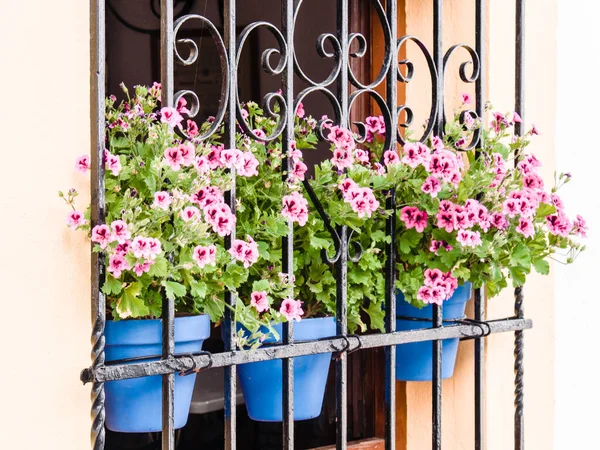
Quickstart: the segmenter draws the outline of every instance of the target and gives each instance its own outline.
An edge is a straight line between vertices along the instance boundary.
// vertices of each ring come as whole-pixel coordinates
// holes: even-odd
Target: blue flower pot
[[[396,345],[396,379],[404,381],[432,381],[433,353],[431,341]],[[399,292],[396,301],[396,315],[407,317],[427,319],[427,321],[419,321],[396,319],[396,331],[402,331],[429,328],[432,326],[432,317],[433,307],[429,305],[421,309],[415,307],[405,301],[403,294]],[[465,308],[472,291],[470,282],[456,288],[453,296],[444,302],[442,310],[443,319],[460,319],[465,317]],[[453,377],[456,360],[459,338],[442,340],[442,379]]]
[[[238,367],[239,378],[249,416],[255,421],[282,422],[282,360],[272,360],[262,362],[243,364]],[[320,416],[324,397],[325,389],[332,353],[323,354],[310,355],[294,358],[294,420],[306,420]],[[336,332],[335,321],[333,317],[305,319],[294,324],[294,341],[314,340],[334,336]],[[281,336],[282,330],[282,325],[278,324],[274,327]],[[270,338],[263,343],[273,343],[276,339]]]
[[[106,400],[106,427],[112,431],[141,433],[162,431],[162,376],[151,376],[139,378],[107,382],[105,386]],[[162,320],[124,320],[122,321],[107,321],[105,330],[106,346],[105,350],[106,362],[129,358],[162,355]],[[199,352],[202,348],[203,342],[210,335],[210,321],[208,315],[175,317],[175,353]],[[195,374],[180,376],[176,373],[174,393],[174,426],[179,429],[186,424],[188,417],[195,379]],[[153,361],[158,359],[146,360]]]

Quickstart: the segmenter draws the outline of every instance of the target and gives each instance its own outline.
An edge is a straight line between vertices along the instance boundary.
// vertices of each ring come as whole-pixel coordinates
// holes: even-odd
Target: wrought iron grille
[[[368,0],[384,31],[385,53],[381,71],[370,84],[362,84],[353,73],[351,60],[363,56],[368,41],[364,35],[349,31],[349,0],[336,0],[337,33],[320,36],[317,45],[323,54],[325,40],[334,46],[334,69],[324,81],[315,82],[302,71],[294,52],[294,23],[304,0],[281,0],[282,10],[281,27],[267,22],[254,22],[236,36],[236,0],[222,0],[223,35],[205,16],[188,14],[174,21],[174,0],[160,0],[160,37],[162,104],[171,107],[183,95],[197,107],[198,97],[193,91],[174,92],[174,63],[191,64],[198,55],[192,46],[189,58],[181,57],[174,43],[191,44],[178,39],[178,31],[187,21],[200,21],[209,31],[218,49],[223,79],[220,105],[214,124],[201,139],[206,139],[224,124],[225,148],[234,148],[237,122],[253,138],[265,141],[281,138],[284,153],[294,138],[294,113],[299,102],[316,91],[325,95],[333,107],[337,125],[348,127],[350,110],[359,97],[368,96],[380,107],[387,131],[409,126],[413,114],[410,105],[398,105],[397,82],[411,82],[414,69],[412,61],[397,59],[401,47],[411,40],[419,47],[427,62],[432,82],[432,104],[426,129],[420,139],[424,141],[432,132],[440,136],[444,130],[444,80],[448,60],[457,49],[466,49],[471,60],[461,65],[460,76],[463,82],[476,84],[475,110],[466,112],[474,117],[484,117],[485,0],[475,0],[475,48],[463,44],[453,45],[444,53],[442,0],[433,0],[433,48],[431,52],[416,36],[397,36],[397,0]],[[386,249],[385,334],[348,335],[346,304],[348,259],[360,258],[360,252],[349,252],[350,231],[344,226],[333,228],[308,181],[304,181],[304,187],[328,226],[337,254],[328,261],[334,265],[337,284],[336,337],[310,342],[294,342],[294,323],[283,324],[283,343],[247,351],[235,349],[235,317],[227,307],[224,325],[225,353],[178,356],[174,355],[174,307],[173,300],[163,299],[163,329],[162,358],[156,361],[127,364],[105,365],[105,298],[101,290],[105,274],[104,255],[92,252],[91,281],[92,319],[92,366],[82,371],[81,380],[92,383],[92,419],[91,443],[94,450],[103,450],[105,443],[105,382],[154,375],[162,375],[162,450],[174,450],[174,378],[177,373],[216,367],[225,367],[225,449],[236,449],[236,364],[277,359],[283,359],[283,449],[294,449],[294,399],[293,395],[294,357],[335,351],[336,427],[336,449],[347,449],[347,354],[357,349],[385,347],[385,449],[392,450],[396,447],[396,405],[395,344],[431,341],[433,349],[432,449],[441,450],[442,416],[442,340],[450,338],[475,339],[474,421],[475,425],[474,449],[484,449],[484,338],[491,333],[514,332],[515,384],[514,449],[524,449],[523,382],[523,331],[533,325],[524,317],[522,287],[515,290],[515,316],[503,319],[484,321],[483,288],[475,291],[475,312],[472,321],[447,326],[442,323],[442,306],[433,305],[433,328],[399,332],[395,330],[395,214],[387,219],[387,234],[392,238]],[[281,108],[278,128],[272,136],[257,137],[241,118],[241,105],[237,95],[238,59],[249,33],[256,28],[266,29],[275,37],[279,48],[263,52],[263,70],[281,78],[281,93],[267,94],[265,103],[276,99]],[[103,153],[105,145],[105,0],[91,0],[91,127],[92,131],[91,226],[103,223],[105,218]],[[523,61],[524,0],[516,0],[515,110],[524,117]],[[283,273],[293,272],[292,226],[283,242]],[[401,133],[386,133],[386,149],[405,143]],[[226,202],[235,212],[236,196],[235,187],[227,193]],[[297,78],[309,85],[294,96],[294,85]],[[226,304],[235,306],[236,292],[225,293]],[[272,52],[280,55],[279,63],[273,68],[268,57]],[[468,149],[478,150],[480,136],[476,135]],[[385,205],[391,210],[396,209],[392,194]],[[359,51],[349,51],[354,41],[358,43]],[[377,88],[385,85],[385,95],[378,94]],[[230,246],[235,235],[227,237],[226,246]],[[283,178],[288,168],[287,159],[283,165]],[[522,134],[521,124],[516,123],[516,132]],[[402,113],[407,120],[399,124]]]

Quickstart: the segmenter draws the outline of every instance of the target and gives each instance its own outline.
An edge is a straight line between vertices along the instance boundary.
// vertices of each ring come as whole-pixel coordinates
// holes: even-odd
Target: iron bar
[[[475,403],[474,407],[475,419],[474,430],[475,434],[474,439],[474,444],[475,450],[483,450],[485,442],[484,424],[485,402],[485,383],[484,372],[485,342],[483,338],[476,338],[474,341],[474,399]],[[480,62],[480,70],[475,87],[475,107],[477,116],[484,122],[485,106],[485,13],[485,0],[477,0],[476,4],[475,19],[475,50]],[[483,287],[475,290],[474,297],[474,320],[479,321],[484,320],[485,314],[485,291]],[[483,149],[483,134],[480,134],[476,149]]]
[[[391,215],[386,219],[386,233],[391,239],[386,245],[385,288],[385,329],[386,333],[394,333],[396,329],[396,189],[391,189],[386,200],[386,209],[392,211]],[[390,130],[389,134],[390,144],[390,149],[397,149],[397,143],[398,115],[398,94],[398,83],[397,70],[398,64],[397,31],[397,0],[387,0],[386,7],[386,16],[389,24],[390,40],[390,63],[386,79],[386,98],[390,113]],[[386,346],[385,352],[385,450],[395,450],[396,434],[396,346]]]
[[[236,148],[237,87],[237,70],[232,70],[237,59],[236,30],[236,0],[225,0],[223,4],[224,30],[224,40],[230,69],[229,74],[226,98],[225,135],[225,147],[231,149]],[[226,450],[235,450],[237,446],[236,426],[237,386],[237,369],[235,365],[227,365],[224,371],[224,437]],[[224,332],[224,347],[226,351],[234,351],[236,347],[236,326],[234,313],[237,293],[226,289],[224,297],[226,305],[223,322]],[[235,168],[230,168],[234,175],[231,189],[225,193],[225,200],[234,215],[236,211],[236,197]],[[225,248],[229,250],[236,237],[235,227],[229,235],[225,237]]]
[[[90,112],[91,148],[91,227],[105,223],[105,183],[104,170],[105,124],[104,114],[105,108],[105,0],[90,0]],[[103,366],[105,361],[105,338],[104,333],[106,318],[106,300],[101,288],[104,282],[105,274],[105,254],[91,251],[91,305],[92,333],[91,337],[92,349],[91,355],[92,361],[92,369],[97,369]],[[90,439],[93,450],[103,450],[105,445],[105,391],[103,382],[94,382],[91,391],[91,398],[92,404],[91,411],[92,425]]]
[[[155,361],[143,363],[115,365],[84,369],[81,375],[81,380],[86,383],[95,381],[102,382],[186,371],[191,369],[200,370],[210,367],[223,367],[247,363],[324,353],[339,352],[343,350],[352,351],[358,349],[375,348],[406,343],[457,338],[472,338],[485,336],[491,334],[529,329],[533,326],[531,319],[519,319],[509,318],[485,322],[481,324],[472,323],[434,328],[430,328],[381,334],[353,335],[306,342],[295,342],[289,345],[278,344],[265,346],[251,350],[234,350],[221,353],[174,357],[167,361]]]
[[[294,137],[294,124],[296,108],[294,100],[294,0],[283,0],[282,5],[282,30],[287,46],[286,58],[282,81],[282,91],[287,107],[285,111],[285,127],[282,134],[282,153],[284,157],[282,163],[282,182],[286,184],[289,173],[293,170],[292,163],[289,153]],[[293,450],[294,446],[294,359],[284,357],[282,367],[282,404],[283,450]],[[294,284],[293,251],[293,244],[294,230],[292,221],[288,221],[288,234],[282,238],[282,272],[287,275],[288,283]],[[294,340],[294,330],[293,321],[286,321],[283,325],[283,344],[292,344]]]
[[[161,72],[161,103],[163,107],[173,106],[174,73],[173,16],[173,0],[161,0],[161,8],[160,12],[161,20],[161,39],[160,50]],[[175,450],[174,426],[174,389],[175,377],[174,373],[164,374],[162,380],[162,450]],[[162,304],[162,359],[167,360],[173,357],[175,349],[174,338],[174,300],[168,298],[163,293]]]
[[[435,65],[438,69],[437,86],[437,111],[434,129],[434,133],[438,136],[442,137],[444,130],[444,96],[443,43],[443,0],[435,0],[433,8],[433,25],[434,59]],[[437,340],[432,342],[432,354],[433,358],[432,371],[432,450],[441,450],[442,430],[442,341]],[[432,313],[433,327],[438,328],[442,326],[442,305],[433,304]]]
[[[525,446],[524,429],[524,336],[522,331],[515,331],[514,353],[515,391],[514,404],[515,408],[514,419],[514,446],[515,450],[523,450]],[[524,31],[525,0],[516,0],[516,12],[515,17],[516,21],[515,48],[515,111],[520,115],[523,121],[525,116],[524,103]],[[517,287],[514,292],[515,304],[514,308],[516,318],[524,318],[523,299],[523,287]],[[515,123],[515,134],[519,136],[523,135],[523,122],[519,123]]]
[[[348,79],[351,68],[349,61],[349,7],[348,0],[337,0],[337,37],[340,45],[339,62],[341,67],[337,85],[337,99],[341,107],[340,116],[340,127],[349,127],[349,104]],[[350,236],[346,226],[342,226],[337,229],[340,242],[340,252],[335,265],[336,287],[336,335],[345,337],[348,331],[347,322],[347,287],[348,243]],[[346,450],[347,444],[348,421],[347,416],[347,377],[348,355],[346,351],[342,349],[335,361],[336,397],[336,450]]]

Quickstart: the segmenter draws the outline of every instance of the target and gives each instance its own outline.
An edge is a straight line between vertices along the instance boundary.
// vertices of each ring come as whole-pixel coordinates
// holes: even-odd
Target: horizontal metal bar
[[[532,328],[532,320],[526,319],[507,318],[474,324],[466,324],[397,332],[384,334],[351,335],[346,338],[340,337],[333,337],[329,339],[305,342],[296,342],[292,344],[267,346],[251,350],[239,350],[220,353],[173,357],[168,359],[143,363],[96,367],[84,369],[79,377],[84,383],[93,382],[103,382],[180,372],[193,369],[198,370],[210,367],[223,367],[261,361],[303,356],[313,354],[347,351],[369,348],[374,348],[405,343],[418,342],[455,338],[473,338],[482,337],[488,334],[523,330]]]

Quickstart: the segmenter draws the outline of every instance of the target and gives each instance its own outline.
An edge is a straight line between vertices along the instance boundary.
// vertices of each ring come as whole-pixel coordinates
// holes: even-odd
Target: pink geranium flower
[[[572,230],[575,234],[585,238],[587,235],[588,227],[586,222],[581,215],[577,215],[575,220],[574,223],[573,230]]]
[[[200,212],[198,208],[190,206],[188,206],[181,212],[181,216],[184,221],[186,222],[195,221],[199,221],[200,219]]]
[[[408,143],[404,145],[402,162],[407,165],[414,169],[424,162],[422,155],[419,150],[418,144]]]
[[[80,173],[85,174],[90,170],[90,159],[89,155],[83,155],[78,158],[77,158],[75,166],[76,168]]]
[[[164,107],[160,110],[161,122],[166,123],[172,128],[176,128],[174,127],[180,126],[183,119],[182,115],[176,109],[172,107]]]
[[[171,205],[172,201],[171,195],[167,192],[163,191],[159,191],[154,194],[154,198],[153,207],[159,208],[163,210],[168,210],[170,205]]]
[[[523,217],[519,219],[519,223],[517,227],[516,226],[516,231],[526,237],[533,237],[535,233],[535,230],[531,219]]]
[[[354,158],[361,163],[369,163],[369,154],[366,150],[362,149],[356,149],[354,153]]]
[[[304,313],[302,306],[302,302],[298,300],[291,299],[287,299],[282,302],[279,312],[289,321],[295,320],[300,322],[301,317]]]
[[[546,221],[549,231],[554,235],[565,237],[569,235],[573,227],[573,226],[567,217],[561,212],[557,212],[557,213],[546,217]]]
[[[187,101],[184,97],[180,97],[177,102],[177,112],[181,114],[182,115],[184,114],[189,115],[190,113],[189,109],[187,107]]]
[[[182,159],[181,165],[185,166],[189,166],[194,164],[195,158],[195,149],[194,145],[189,142],[186,142],[178,146]]]
[[[288,195],[287,195],[282,198],[282,216],[293,222],[297,222],[300,226],[304,226],[308,219],[308,202],[299,192],[294,192]]]
[[[259,165],[258,161],[252,152],[248,151],[243,153],[236,163],[237,173],[241,176],[249,177],[258,175],[258,171],[257,169]]]
[[[233,257],[239,261],[243,262],[245,268],[249,267],[257,261],[259,257],[258,245],[252,238],[248,236],[248,242],[240,240],[234,240],[231,247],[228,251]]]
[[[116,220],[111,223],[112,233],[112,239],[117,241],[119,244],[123,244],[129,241],[131,234],[125,221],[121,220]]]
[[[138,277],[143,275],[143,273],[148,273],[151,267],[154,263],[154,261],[150,260],[149,261],[145,261],[140,263],[136,263],[133,268],[133,270],[136,274]]]
[[[296,109],[296,113],[297,117],[302,118],[306,117],[305,116],[305,112],[304,107],[302,102],[299,102],[297,107]]]
[[[329,134],[327,135],[327,139],[334,144],[336,148],[345,150],[351,152],[355,147],[355,143],[351,132],[347,129],[336,126],[331,126]],[[352,156],[350,152],[350,157]]]
[[[109,261],[109,265],[107,271],[112,273],[113,277],[118,278],[120,277],[123,271],[131,269],[130,265],[126,258],[119,254],[115,254],[110,256]]]
[[[73,230],[75,230],[86,223],[86,221],[82,212],[78,211],[72,211],[68,214],[67,219],[67,223],[69,227]]]
[[[426,180],[421,187],[422,192],[430,194],[431,196],[435,198],[442,188],[442,183],[436,178],[430,175]]]
[[[209,165],[212,170],[222,167],[220,156],[221,152],[224,148],[223,144],[218,146],[211,146],[209,153],[205,156],[208,161]]]
[[[492,225],[497,228],[497,229],[502,230],[506,229],[508,226],[508,222],[506,218],[503,214],[499,213],[494,213],[493,215],[492,213],[490,220]]]
[[[269,308],[269,302],[267,296],[267,291],[255,291],[251,293],[251,299],[250,303],[252,307],[253,305],[259,313],[267,311]]]
[[[195,159],[194,166],[198,172],[198,173],[202,174],[206,174],[207,173],[211,170],[209,162],[206,156],[197,156]]]
[[[98,243],[102,249],[106,248],[107,244],[113,241],[112,236],[110,229],[108,225],[102,224],[104,225],[97,225],[93,228],[91,238],[92,242]]]
[[[437,136],[433,136],[432,139],[432,148],[436,150],[441,150],[444,148],[444,144],[443,140],[439,137]]]
[[[390,150],[386,150],[383,155],[384,157],[384,163],[387,167],[388,166],[400,163],[400,159],[398,154],[396,151]]]
[[[192,120],[188,119],[186,123],[187,125],[186,132],[189,137],[192,138],[196,137],[199,133],[199,130],[197,124]]]
[[[479,231],[463,230],[459,230],[457,234],[457,241],[464,247],[477,247],[482,243]]]
[[[463,105],[469,105],[472,103],[472,99],[471,95],[467,93],[463,93],[462,96],[462,101]]]
[[[171,169],[175,171],[179,171],[184,163],[184,158],[179,147],[171,147],[165,149],[164,154],[164,161]]]
[[[331,159],[332,164],[339,170],[343,170],[344,169],[352,166],[353,162],[353,156],[351,151],[341,147],[333,150],[333,156]]]
[[[307,170],[307,166],[301,161],[295,161],[292,172],[291,173],[291,178],[294,180],[304,181],[305,177],[305,174]]]
[[[208,246],[196,246],[193,250],[192,257],[199,267],[202,268],[207,265],[216,265],[216,245],[210,245]]]
[[[349,203],[354,212],[356,212],[361,219],[363,216],[371,217],[372,213],[376,211],[379,206],[379,202],[376,199],[371,189],[366,187],[362,188],[356,186],[350,188],[344,196],[344,200]]]
[[[350,178],[345,178],[338,186],[338,187],[342,192],[343,196],[346,201],[350,201],[351,197],[349,196],[349,192],[354,189],[358,187],[358,185]]]
[[[131,250],[133,254],[136,258],[148,258],[151,254],[150,244],[150,240],[140,236],[134,238],[131,244]]]
[[[120,158],[116,155],[111,154],[107,152],[107,155],[105,155],[106,159],[105,167],[106,169],[111,171],[112,175],[117,176],[119,175],[122,169]]]
[[[238,161],[242,156],[242,152],[237,149],[226,149],[221,151],[220,155],[220,159],[221,165],[230,169],[237,165]]]

